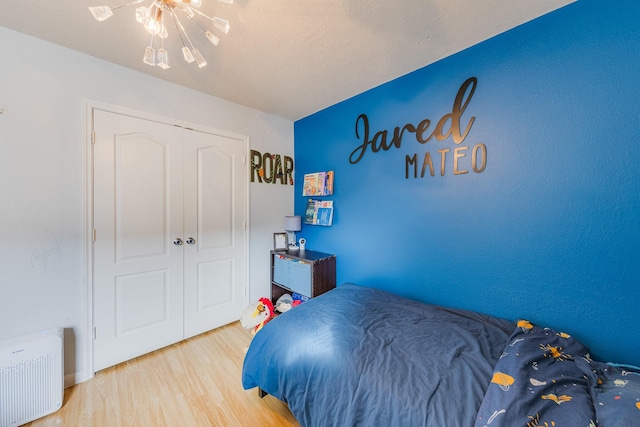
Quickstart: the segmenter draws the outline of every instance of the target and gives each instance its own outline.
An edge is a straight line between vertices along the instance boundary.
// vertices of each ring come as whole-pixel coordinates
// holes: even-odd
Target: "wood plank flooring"
[[[63,407],[55,413],[24,425],[28,427],[70,426],[107,427],[132,426],[136,427],[159,426],[219,427],[246,426],[300,426],[285,404],[270,395],[260,400],[257,389],[243,390],[241,383],[241,374],[244,352],[251,340],[251,334],[237,322],[98,372],[93,379],[66,389]]]

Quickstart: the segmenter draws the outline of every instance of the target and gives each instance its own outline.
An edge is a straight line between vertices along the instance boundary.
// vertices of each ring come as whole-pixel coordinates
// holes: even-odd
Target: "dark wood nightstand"
[[[336,255],[309,250],[290,250],[288,251],[271,251],[271,299],[274,304],[284,293],[297,293],[310,298],[320,295],[336,287]]]

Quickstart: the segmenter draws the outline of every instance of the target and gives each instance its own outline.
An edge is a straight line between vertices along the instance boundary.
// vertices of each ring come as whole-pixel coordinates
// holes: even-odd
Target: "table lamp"
[[[289,247],[294,249],[298,247],[295,232],[300,231],[301,229],[301,216],[285,216],[285,230],[290,235],[289,242]]]

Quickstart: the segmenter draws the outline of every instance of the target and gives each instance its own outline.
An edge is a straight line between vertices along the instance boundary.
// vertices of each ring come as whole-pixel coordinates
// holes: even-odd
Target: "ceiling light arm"
[[[209,20],[213,21],[213,18],[205,14],[197,9],[193,8],[192,9],[193,11],[203,17]]]
[[[164,39],[165,38],[161,37],[161,47],[158,52],[158,59],[157,64],[160,68],[165,69],[170,68],[169,61],[168,52],[164,48]],[[161,28],[166,32],[166,28],[164,22],[164,13],[162,13],[161,18]],[[162,8],[165,9],[169,9],[163,5]]]
[[[99,6],[89,7],[89,9],[95,19],[100,22],[105,20],[113,16],[113,12],[118,9],[140,3],[145,0],[133,0],[132,2],[126,3],[119,6],[114,7],[106,6]]]
[[[121,8],[137,4],[141,3],[145,0],[134,0],[130,2],[122,5],[111,8],[112,11],[114,11]]]
[[[212,22],[214,26],[224,33],[228,34],[230,28],[229,23],[227,20],[217,17],[211,17],[194,8],[190,8],[190,10],[198,14],[203,17]],[[183,10],[182,10],[187,16],[191,16]],[[202,31],[207,31],[201,26],[199,27],[204,30]],[[180,6],[183,8],[186,6],[182,5]],[[222,1],[224,0],[217,0]]]
[[[183,46],[182,50],[184,59],[187,63],[191,63],[195,61],[197,56],[199,68],[201,68],[206,65],[206,61],[199,52],[194,46],[183,26],[173,10],[170,12]],[[191,50],[186,45],[182,36],[183,33],[186,39],[191,47]]]
[[[185,16],[199,27],[203,32],[206,38],[216,47],[221,40],[212,32],[203,27],[198,21],[193,13],[188,13],[195,10],[192,8],[185,8],[184,5],[180,5],[180,9]]]
[[[171,8],[170,13],[173,21],[176,28],[177,33],[180,39],[183,46],[187,46],[182,35],[182,31],[187,39],[192,47],[193,47],[193,45],[189,39],[187,33],[185,33],[183,28],[181,32],[181,23],[179,26],[179,22],[173,10]]]
[[[154,66],[156,65],[155,54],[155,50],[153,47],[153,43],[155,35],[151,33],[149,46],[146,47],[145,52],[143,58],[143,62],[149,65]]]
[[[185,35],[188,41],[192,48],[192,49],[189,55],[183,48],[183,53],[187,62],[191,62],[189,56],[192,55],[195,60],[200,68],[201,68],[207,65],[207,61],[206,60],[199,51],[193,44],[185,29],[177,15],[176,14],[176,19],[178,24]],[[182,9],[182,4],[180,10],[190,19],[192,19],[186,11]],[[193,10],[190,7],[189,10]]]
[[[185,6],[183,5],[179,5],[179,7],[181,11],[184,15],[198,26],[203,32],[207,31],[196,19],[184,10]],[[193,8],[189,8],[191,11],[201,13]]]

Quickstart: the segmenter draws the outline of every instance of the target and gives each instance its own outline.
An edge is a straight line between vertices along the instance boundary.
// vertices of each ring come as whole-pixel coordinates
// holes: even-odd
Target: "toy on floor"
[[[297,293],[293,293],[292,296],[293,301],[292,303],[292,307],[295,307],[307,301],[310,298],[303,295]]]
[[[263,297],[248,306],[243,312],[240,319],[242,327],[246,329],[252,329],[253,327],[252,334],[254,335],[270,320],[275,316],[274,307],[270,299]]]
[[[289,294],[283,294],[276,302],[275,306],[275,310],[281,313],[283,313],[289,310],[293,307],[293,299],[291,295]]]

